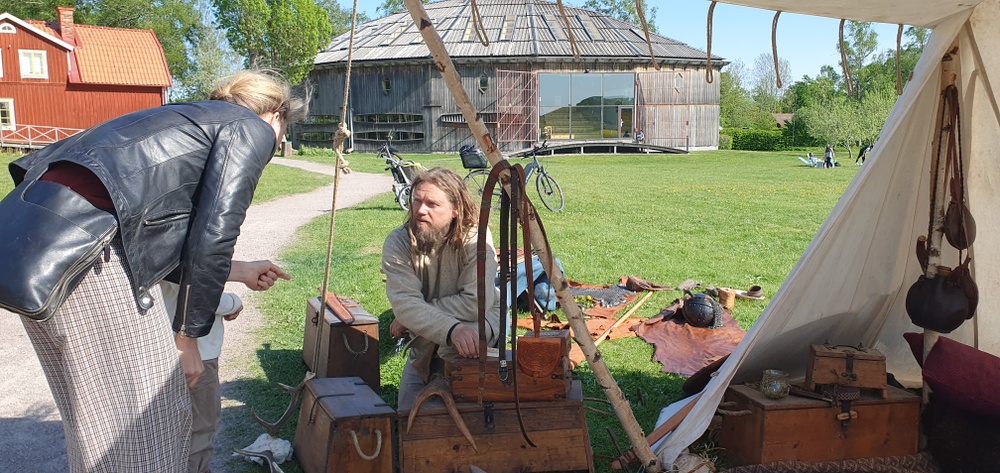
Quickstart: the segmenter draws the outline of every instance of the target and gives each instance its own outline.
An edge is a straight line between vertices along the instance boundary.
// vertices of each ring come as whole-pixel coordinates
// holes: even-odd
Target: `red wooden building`
[[[57,7],[59,21],[51,23],[16,18],[8,13],[0,13],[0,146],[22,145],[43,145],[125,113],[161,105],[167,101],[167,89],[172,83],[161,45],[152,31],[73,24],[74,7]]]

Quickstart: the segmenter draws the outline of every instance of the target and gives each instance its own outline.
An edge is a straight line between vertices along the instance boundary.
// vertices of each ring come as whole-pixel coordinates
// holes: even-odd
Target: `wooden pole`
[[[599,336],[595,342],[595,347],[603,343],[614,329],[620,325],[645,303],[654,293],[650,291],[622,316],[618,319],[606,330]]]
[[[947,148],[946,144],[950,131],[956,123],[946,123],[950,114],[945,108],[944,91],[957,83],[958,65],[958,42],[957,37],[942,60],[940,88],[941,98],[932,145],[933,152],[931,169],[932,203],[931,221],[928,238],[928,262],[925,277],[931,279],[938,277],[938,269],[940,265],[945,215],[945,205],[947,194],[946,172],[947,162]],[[931,350],[941,335],[936,331],[925,329],[923,333],[923,347],[922,360],[925,362]],[[925,406],[929,401],[930,388],[924,380],[922,387],[922,401]]]
[[[536,210],[529,200],[527,214],[521,215],[522,225],[530,225],[532,246],[535,250],[571,326],[574,338],[581,348],[594,374],[595,378],[615,411],[637,455],[647,471],[653,473],[662,471],[658,460],[650,448],[625,396],[614,379],[590,336],[581,311],[569,290],[568,285],[562,273],[556,265]],[[483,121],[477,113],[461,83],[460,77],[440,37],[436,31],[420,0],[403,0],[433,58],[435,67],[440,73],[478,144],[485,153],[492,166],[504,160]],[[505,187],[509,187],[509,173],[505,170],[502,179]]]

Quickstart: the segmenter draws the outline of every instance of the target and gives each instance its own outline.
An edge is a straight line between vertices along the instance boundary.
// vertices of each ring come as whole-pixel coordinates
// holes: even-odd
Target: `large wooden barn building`
[[[642,28],[582,8],[564,7],[581,59],[574,58],[564,20],[556,3],[540,0],[481,0],[478,5],[489,46],[482,45],[474,28],[469,0],[445,0],[424,5],[463,79],[466,91],[503,150],[520,150],[541,139],[557,142],[630,142],[641,129],[648,144],[684,149],[712,149],[718,146],[719,106],[719,82],[706,83],[707,53],[666,37],[651,33],[651,40],[659,71],[653,66]],[[356,151],[374,151],[393,132],[395,148],[412,152],[453,152],[474,141],[407,11],[359,25],[355,37],[349,105],[349,118]],[[332,121],[339,120],[350,35],[345,32],[316,57],[312,77],[316,91],[308,124],[298,127],[293,140],[305,146],[330,146]],[[711,66],[717,72],[726,62],[714,56]]]
[[[167,89],[172,83],[161,45],[152,30],[124,29],[78,24],[73,22],[74,7],[57,7],[59,21],[51,23],[20,19],[8,13],[0,13],[0,146],[42,146],[76,132],[129,112],[162,105],[167,101]]]

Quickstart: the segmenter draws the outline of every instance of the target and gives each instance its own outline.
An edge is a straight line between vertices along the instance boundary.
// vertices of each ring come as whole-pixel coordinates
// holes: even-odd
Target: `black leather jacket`
[[[32,153],[10,164],[9,170],[16,183],[38,179],[53,162],[68,161],[87,167],[104,183],[114,203],[127,264],[133,275],[132,285],[138,307],[148,309],[153,303],[148,292],[152,286],[174,270],[179,270],[181,289],[172,328],[193,338],[208,334],[229,272],[235,244],[260,175],[275,151],[275,134],[271,126],[247,108],[221,101],[167,105],[124,115]]]

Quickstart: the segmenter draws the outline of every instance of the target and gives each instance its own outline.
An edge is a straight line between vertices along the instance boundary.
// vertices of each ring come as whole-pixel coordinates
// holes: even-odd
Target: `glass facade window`
[[[584,139],[613,139],[630,136],[632,125],[632,112],[635,102],[635,77],[633,73],[607,73],[592,72],[588,73],[538,73],[539,95],[539,124],[543,138],[557,140]]]

